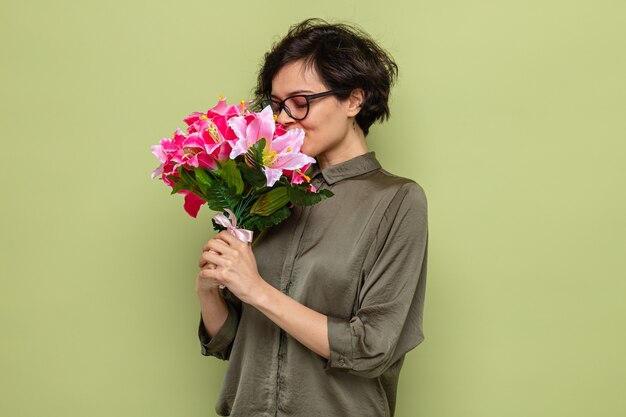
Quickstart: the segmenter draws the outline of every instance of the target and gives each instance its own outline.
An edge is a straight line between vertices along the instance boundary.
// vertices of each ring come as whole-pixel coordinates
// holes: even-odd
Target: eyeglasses
[[[299,94],[288,97],[281,101],[270,99],[272,100],[267,101],[266,105],[270,105],[274,114],[279,115],[283,109],[293,120],[302,120],[306,118],[309,112],[310,105],[310,101],[316,99],[336,94],[349,93],[351,90],[343,89],[336,89],[315,94],[305,95]]]

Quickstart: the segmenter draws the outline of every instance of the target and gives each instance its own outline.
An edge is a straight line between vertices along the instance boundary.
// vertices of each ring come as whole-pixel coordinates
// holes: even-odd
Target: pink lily
[[[263,170],[266,177],[266,185],[271,188],[280,178],[284,170],[293,170],[300,169],[308,163],[316,163],[314,159],[300,152],[304,137],[304,131],[300,129],[294,129],[286,131],[281,127],[278,131],[283,134],[275,137],[276,125],[271,107],[267,106],[259,113],[249,116],[233,117],[228,123],[238,138],[233,147],[230,158],[234,159],[238,156],[247,152],[249,148],[262,138],[266,138],[266,145],[263,151]]]
[[[152,179],[160,175],[166,183],[170,182],[167,178],[168,175],[177,175],[176,172],[179,166],[190,167],[202,167],[212,170],[217,168],[217,157],[225,158],[226,152],[230,150],[230,145],[224,141],[224,149],[216,148],[213,149],[213,154],[207,153],[207,147],[205,142],[199,135],[195,134],[185,137],[181,130],[177,129],[171,139],[162,139],[159,145],[152,146],[152,153],[163,163],[152,172]]]
[[[151,148],[153,153],[162,164],[154,170],[152,174],[152,179],[159,175],[165,180],[166,175],[170,175],[175,173],[177,166],[172,161],[180,151],[186,138],[178,128],[174,134],[173,134],[171,139],[166,138],[161,140],[159,145],[153,145]]]
[[[204,140],[196,134],[192,134],[184,141],[180,150],[173,159],[174,162],[177,162],[177,166],[203,167],[213,171],[217,166],[217,162],[207,150],[207,146]]]
[[[203,137],[207,143],[220,143],[226,140],[233,140],[237,138],[228,124],[228,120],[233,117],[241,116],[249,113],[246,108],[248,102],[242,101],[241,106],[227,105],[226,100],[221,97],[216,105],[205,113],[199,112],[193,112],[184,120],[188,127],[188,135],[198,131]],[[209,154],[213,151],[209,149]]]

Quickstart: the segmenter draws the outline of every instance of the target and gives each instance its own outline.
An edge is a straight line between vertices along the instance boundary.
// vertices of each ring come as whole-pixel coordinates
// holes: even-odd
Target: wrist
[[[196,293],[199,299],[202,300],[206,300],[218,298],[222,297],[221,293],[218,286],[213,287],[200,289],[196,288]]]
[[[258,286],[251,294],[249,304],[257,309],[262,311],[271,301],[272,291],[276,291],[276,289],[265,281],[266,280],[261,279]]]

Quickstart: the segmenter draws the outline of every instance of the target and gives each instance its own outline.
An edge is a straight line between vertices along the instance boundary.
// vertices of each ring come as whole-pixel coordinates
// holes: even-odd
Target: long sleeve
[[[333,317],[328,317],[328,333],[330,348],[330,357],[325,368],[343,369],[352,374],[365,377],[377,377],[423,340],[422,321],[425,285],[428,235],[427,202],[423,189],[416,182],[410,182],[400,188],[388,206],[363,269],[355,314],[349,320]]]
[[[237,331],[241,313],[241,301],[225,288],[222,293],[228,309],[228,315],[226,320],[218,332],[212,338],[207,334],[201,315],[199,324],[198,335],[201,346],[201,354],[205,356],[213,356],[223,360],[228,360]]]

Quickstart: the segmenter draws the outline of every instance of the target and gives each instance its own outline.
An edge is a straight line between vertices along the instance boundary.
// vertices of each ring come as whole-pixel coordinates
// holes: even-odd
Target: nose
[[[294,118],[293,120],[287,113],[284,108],[282,108],[276,119],[277,123],[282,124],[280,125],[286,126],[294,122]]]

